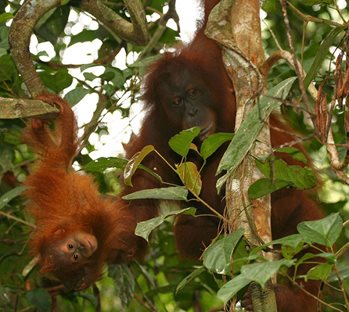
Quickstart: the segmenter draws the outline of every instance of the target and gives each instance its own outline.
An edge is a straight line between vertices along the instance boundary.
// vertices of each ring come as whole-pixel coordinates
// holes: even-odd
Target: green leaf
[[[188,153],[190,149],[193,139],[198,136],[200,132],[200,128],[198,127],[192,127],[194,128],[187,129],[182,131],[171,138],[168,143],[171,149],[178,154],[183,157],[185,157]]]
[[[70,10],[69,6],[60,6],[46,13],[42,19],[37,23],[35,33],[39,36],[46,41],[49,41],[55,46],[59,37],[64,33],[65,26],[66,26]]]
[[[230,273],[231,259],[233,253],[235,248],[242,237],[244,232],[241,228],[235,232],[221,238],[206,248],[203,254],[203,265],[210,271],[219,274],[226,275]]]
[[[194,214],[195,212],[195,208],[186,208],[178,211],[174,211],[166,213],[160,216],[144,221],[137,223],[137,225],[135,231],[135,235],[139,236],[143,238],[147,241],[148,241],[150,233],[156,228],[162,224],[167,218],[175,216],[181,214],[189,214],[187,213]]]
[[[268,178],[262,178],[251,184],[248,190],[248,195],[250,200],[253,200],[269,194],[287,186],[289,184],[285,181],[275,180],[274,181]]]
[[[248,284],[252,281],[247,278],[241,275],[238,275],[222,286],[217,293],[217,297],[224,302],[226,302],[236,295],[239,291],[248,285]]]
[[[75,87],[75,88],[67,93],[64,98],[67,101],[73,106],[82,100],[86,95],[91,93],[91,91],[82,87]]]
[[[83,167],[85,171],[90,172],[102,172],[109,168],[113,168],[124,169],[126,165],[128,162],[127,160],[122,158],[112,157],[106,158],[102,157],[98,159],[90,162]]]
[[[56,72],[47,72],[49,71],[40,72],[40,77],[45,85],[46,86],[56,93],[58,93],[64,89],[70,86],[72,82],[72,77],[68,72],[66,69],[60,69]]]
[[[317,181],[316,177],[311,169],[305,167],[301,167],[296,165],[288,165],[284,160],[278,159],[273,162],[274,178],[278,180],[287,181],[290,185],[300,189],[306,189],[314,187]]]
[[[180,282],[176,288],[176,293],[178,293],[180,291],[193,280],[197,277],[202,273],[205,272],[205,268],[202,266],[200,267],[195,269]]]
[[[294,147],[283,147],[275,150],[275,152],[286,153],[288,154],[294,159],[301,162],[306,163],[308,162],[308,160],[304,154],[298,149]]]
[[[26,187],[22,186],[19,186],[9,191],[0,197],[0,210],[6,206],[11,200],[17,197],[22,194]]]
[[[98,78],[100,77],[94,74],[95,73],[88,72],[84,72],[83,74],[85,79],[91,81],[92,81],[97,78]]]
[[[52,300],[51,302],[51,297],[48,292],[44,289],[40,288],[36,288],[24,294],[29,302],[40,311],[49,311],[51,310],[51,306]]]
[[[319,262],[318,258],[320,257],[326,259],[327,263],[331,264],[335,264],[336,262],[336,255],[332,253],[322,252],[324,253],[307,253],[302,256],[298,261],[297,259],[297,265],[299,265],[303,263],[309,262],[308,260],[316,258],[315,259],[315,260],[311,262]]]
[[[270,243],[274,244],[280,244],[285,246],[289,246],[295,249],[304,242],[303,237],[299,234],[293,234],[276,240],[274,240]]]
[[[0,23],[4,23],[13,18],[13,15],[10,13],[3,13],[1,14],[0,15]]]
[[[333,266],[333,264],[323,263],[313,267],[307,272],[306,277],[307,279],[314,280],[320,280],[324,281],[327,280],[327,279],[331,273]]]
[[[160,188],[146,189],[134,192],[129,194],[122,197],[125,200],[148,199],[154,199],[177,200],[182,200],[187,201],[188,191],[185,187],[179,186],[177,187],[170,187]]]
[[[185,187],[194,194],[199,196],[199,195],[201,191],[202,183],[200,173],[199,173],[196,165],[192,162],[184,162],[179,165],[176,169],[177,173],[179,176]]]
[[[344,27],[338,27],[334,29],[330,31],[330,32],[323,41],[319,48],[318,47],[317,52],[314,60],[311,67],[308,72],[304,80],[304,84],[305,88],[307,88],[319,70],[322,64],[326,57],[329,53],[329,48],[333,45],[334,45],[336,39],[338,35],[344,31]]]
[[[105,80],[108,81],[110,81],[115,87],[119,89],[122,88],[125,82],[125,79],[122,71],[116,68],[110,67],[106,67],[105,71],[100,77]]]
[[[152,145],[147,145],[139,152],[136,153],[129,161],[125,168],[124,173],[124,181],[125,185],[130,186],[132,186],[132,178],[134,174],[139,167],[144,158],[149,154],[155,150],[154,146]]]
[[[17,74],[17,71],[11,56],[6,54],[0,57],[0,82],[2,81],[11,80],[13,76]]]
[[[259,102],[259,105],[255,105],[242,122],[241,126],[235,134],[226,151],[224,154],[218,167],[217,174],[218,175],[224,171],[229,171],[224,176],[218,179],[216,186],[219,192],[232,170],[233,171],[237,168],[252,146],[259,133],[266,121],[272,111],[280,106],[282,102],[280,99],[285,99],[297,77],[291,77],[280,83],[271,89],[266,96],[262,96]]]
[[[297,228],[299,232],[304,238],[305,241],[311,243],[316,243],[330,247],[334,245],[340,234],[342,230],[343,226],[343,221],[338,213],[334,213],[322,219],[314,221],[305,221],[299,224],[298,224]]]
[[[87,30],[85,29],[79,33],[78,34],[71,37],[71,42],[70,40],[69,46],[71,46],[77,43],[86,42],[90,42],[97,38],[97,34],[95,30]]]
[[[276,13],[277,11],[278,5],[279,3],[274,0],[265,0],[264,2],[263,0],[262,8],[265,12],[270,13]]]
[[[205,160],[209,157],[223,144],[228,141],[232,140],[232,139],[234,135],[233,133],[214,133],[208,137],[203,141],[201,146],[200,153],[203,159]]]
[[[108,276],[113,279],[114,283],[117,287],[115,288],[116,294],[115,294],[124,306],[127,306],[131,302],[134,297],[134,294],[136,286],[136,282],[134,274],[128,264],[108,264]]]
[[[284,160],[280,159],[276,159],[272,161],[267,161],[264,163],[256,161],[256,164],[260,171],[268,178],[272,178],[276,181],[280,181],[287,182],[288,185],[300,189],[306,189],[311,188],[315,186],[317,181],[316,177],[312,170],[308,168],[295,165],[288,165]]]
[[[278,272],[281,266],[291,267],[295,262],[295,260],[282,259],[275,261],[268,261],[257,263],[248,264],[241,267],[241,273],[247,280],[254,281],[258,283],[264,288],[266,282],[277,272]]]

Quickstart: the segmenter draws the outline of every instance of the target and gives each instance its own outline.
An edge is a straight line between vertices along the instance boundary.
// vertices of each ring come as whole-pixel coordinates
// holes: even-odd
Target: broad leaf
[[[124,181],[125,185],[130,186],[132,186],[132,178],[134,174],[139,167],[144,158],[149,154],[155,150],[153,145],[147,145],[139,152],[136,153],[129,161],[125,168],[124,173]]]
[[[91,93],[91,90],[86,89],[82,87],[75,87],[75,88],[67,93],[64,98],[67,101],[72,105],[74,105],[81,101],[86,95]]]
[[[198,196],[200,195],[202,184],[200,173],[199,173],[196,165],[192,162],[184,162],[179,165],[176,170],[177,170],[177,174],[178,174],[185,187],[194,194]]]
[[[202,273],[206,271],[204,267],[200,266],[202,267],[197,268],[193,271],[181,281],[178,285],[176,289],[176,293],[177,293],[181,290],[188,284]]]
[[[134,192],[129,194],[122,197],[125,200],[148,199],[154,199],[177,200],[187,200],[188,192],[188,190],[184,187],[178,186],[180,187],[170,187],[160,188],[146,189]]]
[[[304,242],[303,237],[299,234],[294,234],[275,240],[274,239],[271,243],[274,245],[279,244],[286,246],[289,246],[295,249]]]
[[[330,247],[335,243],[339,236],[342,230],[343,226],[343,221],[338,213],[334,213],[322,219],[314,221],[307,221],[300,223],[297,227],[299,233],[303,236],[305,241],[312,243],[316,243]]]
[[[71,85],[73,80],[73,78],[66,69],[59,69],[58,71],[54,72],[44,71],[39,74],[41,79],[45,85],[46,86],[56,93],[60,92]]]
[[[252,281],[240,274],[222,286],[217,293],[218,298],[224,302],[226,302],[236,295],[239,291],[248,285],[248,284]]]
[[[287,185],[301,189],[306,189],[314,187],[317,181],[316,177],[312,170],[308,168],[295,165],[288,165],[284,160],[280,159],[275,159],[272,161],[267,161],[263,163],[258,161],[257,160],[256,164],[259,169],[266,177],[271,178],[279,183],[282,181],[287,183]]]
[[[194,138],[198,136],[200,132],[200,128],[198,127],[194,127],[189,129],[181,131],[179,134],[177,134],[170,139],[168,143],[171,149],[178,154],[183,157],[187,156],[188,153],[191,147],[192,142]]]
[[[83,167],[85,171],[90,172],[102,172],[109,168],[113,168],[124,169],[126,165],[129,162],[125,159],[116,157],[112,157],[106,158],[102,157],[88,163]]]
[[[289,184],[285,181],[275,180],[274,181],[268,178],[262,178],[251,184],[248,190],[248,193],[249,199],[253,200],[269,194],[282,188],[287,186]]]
[[[144,221],[138,223],[135,230],[135,235],[139,236],[143,238],[147,241],[148,241],[150,233],[156,228],[162,224],[167,218],[181,214],[189,214],[194,215],[195,211],[195,208],[186,208],[178,211],[170,212],[169,212],[160,216]]]
[[[278,272],[281,266],[291,267],[294,264],[295,260],[291,260],[281,259],[283,260],[271,261],[267,261],[259,263],[255,263],[244,265],[241,269],[241,273],[245,278],[258,283],[264,288],[266,282],[277,272]]]
[[[309,162],[308,161],[304,154],[298,149],[294,147],[288,146],[290,147],[284,147],[276,149],[275,148],[275,152],[286,153],[292,157],[294,159],[301,162],[305,163]]]
[[[226,275],[230,273],[231,259],[233,253],[235,248],[242,237],[244,232],[241,228],[235,232],[223,237],[216,241],[207,248],[206,249],[203,254],[203,263],[206,268],[210,271],[215,273],[222,274]]]
[[[220,147],[226,142],[232,140],[232,139],[234,135],[233,133],[214,133],[205,139],[202,144],[200,149],[200,153],[203,159],[205,160],[209,157]]]
[[[313,267],[307,272],[306,277],[308,279],[315,280],[319,280],[326,281],[329,276],[330,275],[333,268],[333,264],[323,263]]]

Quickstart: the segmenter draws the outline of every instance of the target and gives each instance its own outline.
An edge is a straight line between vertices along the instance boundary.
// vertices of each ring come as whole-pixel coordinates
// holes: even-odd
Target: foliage
[[[55,304],[63,311],[98,311],[100,303],[103,311],[194,311],[193,302],[204,311],[222,307],[222,303],[235,295],[241,298],[241,292],[252,280],[262,285],[277,271],[286,278],[294,279],[287,275],[286,267],[297,268],[301,263],[318,262],[303,278],[326,281],[324,295],[328,302],[343,304],[343,294],[326,292],[326,288],[341,286],[349,290],[349,279],[347,243],[349,236],[348,227],[342,226],[349,218],[348,204],[349,188],[335,173],[326,156],[326,147],[319,135],[315,139],[314,128],[305,117],[304,102],[294,108],[292,99],[299,99],[300,93],[297,83],[293,83],[295,74],[293,69],[284,62],[272,68],[268,78],[270,93],[259,100],[260,104],[246,121],[247,131],[235,135],[223,133],[211,135],[199,148],[192,143],[199,131],[195,128],[184,131],[171,139],[169,146],[183,158],[181,164],[169,164],[178,175],[183,185],[156,191],[145,191],[131,196],[187,200],[189,195],[200,201],[201,180],[200,169],[185,160],[188,153],[196,153],[205,162],[221,145],[233,139],[234,151],[243,154],[256,138],[256,132],[262,124],[261,111],[267,115],[269,107],[280,106],[285,116],[298,132],[309,139],[303,143],[312,156],[324,182],[319,188],[319,196],[325,211],[332,213],[322,220],[304,222],[298,225],[299,233],[273,242],[274,246],[279,246],[283,259],[269,263],[262,256],[262,250],[267,250],[268,246],[262,246],[247,252],[241,230],[219,238],[205,250],[202,263],[185,262],[177,257],[170,221],[179,213],[193,213],[189,203],[182,211],[167,211],[157,218],[139,225],[136,232],[147,238],[151,233],[150,252],[145,262],[106,268],[103,278],[97,285],[99,290],[91,289],[81,293],[68,293],[52,298],[56,285],[49,280],[42,278],[36,268],[27,267],[32,258],[27,246],[28,236],[34,224],[23,208],[23,201],[20,196],[23,189],[21,185],[30,170],[35,157],[21,141],[21,132],[24,126],[24,120],[0,120],[0,311],[50,311]],[[156,42],[144,53],[144,47],[133,44],[112,35],[96,20],[79,11],[79,1],[61,1],[61,6],[43,17],[38,24],[32,40],[33,60],[45,87],[57,93],[62,93],[72,106],[93,96],[100,98],[88,124],[82,127],[84,150],[77,158],[76,166],[94,175],[103,193],[116,195],[120,189],[117,176],[126,168],[126,183],[131,185],[134,172],[140,169],[152,174],[162,181],[162,177],[141,165],[142,159],[149,153],[158,153],[149,145],[129,162],[113,155],[93,161],[92,155],[97,145],[90,139],[93,132],[99,139],[109,132],[110,125],[103,124],[102,119],[108,113],[117,113],[126,119],[139,100],[141,80],[147,66],[156,59],[164,45],[174,45],[177,32],[163,25],[166,0],[146,1],[148,18],[155,13],[156,18],[149,24],[149,31],[152,36],[162,27],[163,31]],[[313,82],[318,88],[321,84],[329,103],[336,90],[335,62],[339,52],[345,52],[345,29],[340,18],[349,20],[348,8],[339,9],[335,1],[324,0],[290,1],[289,13],[296,54],[307,73],[304,83],[305,88]],[[258,159],[258,167],[265,176],[250,187],[249,196],[253,199],[270,193],[282,187],[311,188],[316,181],[308,167],[288,166],[280,159],[271,156],[267,159]],[[8,36],[11,21],[21,4],[19,0],[0,0],[0,98],[27,98],[27,91],[11,57]],[[284,50],[288,50],[285,25],[278,1],[268,0],[262,5],[267,15],[263,29],[263,43],[268,55],[277,49],[275,38]],[[344,123],[345,105],[336,105],[331,112],[334,139],[339,146],[340,159],[344,158],[346,138]],[[71,49],[83,51],[93,41],[97,50],[85,64],[67,64],[62,62],[64,53]],[[294,258],[295,253],[309,245],[320,250],[321,262],[310,253],[299,259]],[[221,165],[224,170],[230,170],[241,156],[229,153]],[[296,159],[306,163],[304,155],[298,150],[285,147],[281,151]],[[128,19],[121,1],[108,1],[111,9]],[[129,58],[123,63],[117,62],[124,54]],[[344,71],[346,66],[344,59],[340,65]],[[319,130],[322,124],[314,122]],[[236,143],[243,147],[236,150]],[[317,101],[311,101],[312,108]]]

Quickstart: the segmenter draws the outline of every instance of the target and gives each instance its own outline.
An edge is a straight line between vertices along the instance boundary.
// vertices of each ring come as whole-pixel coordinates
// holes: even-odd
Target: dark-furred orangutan
[[[50,129],[48,124],[38,119],[31,120],[24,133],[25,142],[33,148],[39,155],[39,162],[36,168],[25,183],[27,187],[25,195],[28,200],[27,208],[36,220],[36,229],[33,234],[30,243],[33,255],[38,256],[42,272],[50,272],[63,283],[66,289],[73,289],[77,290],[87,288],[100,277],[102,269],[104,263],[122,263],[142,256],[139,252],[144,249],[136,247],[138,243],[145,244],[142,240],[133,234],[136,223],[135,217],[114,200],[102,197],[91,177],[75,172],[72,168],[71,163],[77,151],[78,145],[76,134],[76,123],[74,115],[68,104],[56,95],[46,94],[38,98],[60,108],[60,114],[56,122],[54,131]]]
[[[220,48],[215,42],[204,35],[204,30],[209,12],[220,1],[216,0],[205,0],[205,18],[193,41],[189,45],[174,53],[167,53],[151,67],[144,83],[144,101],[148,111],[139,135],[126,146],[127,158],[131,157],[149,143],[172,164],[180,162],[180,157],[169,148],[168,142],[171,137],[182,130],[196,126],[201,128],[199,139],[195,142],[198,146],[202,140],[214,132],[234,132],[236,105],[233,86],[225,71]],[[304,191],[292,189],[283,189],[271,194],[272,214],[271,218],[273,240],[296,232],[297,224],[302,221],[322,218],[322,213],[314,201],[310,199]],[[206,215],[193,217],[184,214],[177,217],[174,229],[177,247],[183,257],[199,258],[205,248],[217,234],[219,223],[218,218],[206,216],[211,213],[206,207],[197,204],[197,215]],[[201,174],[203,183],[200,197],[222,214],[225,206],[223,197],[216,194],[216,169],[224,151],[224,147],[209,158]],[[277,285],[276,290],[278,311],[297,311],[301,306],[303,311],[316,311],[316,300],[299,289],[290,285]],[[274,115],[271,119],[271,143],[275,147],[296,141],[291,131]],[[142,163],[157,172],[167,183],[180,183],[179,179],[166,164],[154,154],[149,154]],[[155,216],[157,209],[157,202],[152,200],[136,200],[130,202],[129,207],[140,221]],[[132,179],[133,187],[125,189],[125,194],[139,190],[160,187],[159,181],[140,169]],[[319,289],[319,283],[311,281],[303,284],[306,290],[316,296]],[[289,164],[300,164],[283,154],[278,154]],[[200,169],[201,162],[193,155],[186,160],[197,163]],[[303,274],[310,268],[303,265],[296,273]]]

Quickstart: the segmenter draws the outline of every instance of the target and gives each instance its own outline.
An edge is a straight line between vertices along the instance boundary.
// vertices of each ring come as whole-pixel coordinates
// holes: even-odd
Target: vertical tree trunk
[[[235,131],[239,128],[243,119],[253,106],[258,104],[258,96],[265,91],[264,78],[259,70],[265,59],[262,44],[259,13],[260,11],[259,0],[222,0],[211,13],[206,31],[208,36],[218,41],[223,47],[223,58],[235,89],[237,108]],[[257,200],[249,201],[247,193],[249,186],[255,181],[260,178],[261,174],[255,165],[254,156],[262,157],[270,154],[271,149],[269,127],[264,126],[252,148],[239,166],[230,175],[226,184],[226,213],[230,222],[226,225],[229,232],[243,228],[249,245],[254,246],[271,241],[271,229],[270,218],[271,212],[270,195]],[[263,290],[257,285],[252,285],[251,290],[254,311],[276,311],[275,295],[273,291]],[[271,254],[265,256],[271,258]]]

